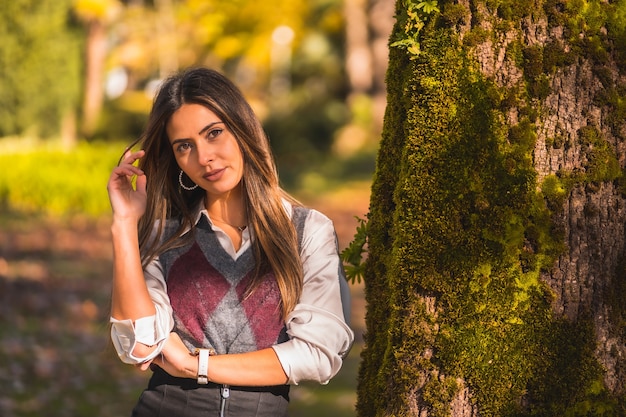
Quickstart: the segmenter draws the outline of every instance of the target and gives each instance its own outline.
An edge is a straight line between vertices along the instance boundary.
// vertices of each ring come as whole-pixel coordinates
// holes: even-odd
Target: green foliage
[[[125,145],[115,143],[84,143],[67,152],[53,145],[38,145],[30,149],[6,150],[0,152],[0,166],[6,167],[0,173],[0,205],[15,209],[50,213],[55,215],[86,214],[92,216],[97,216],[110,212],[110,208],[106,191],[106,185],[112,168],[116,165]],[[29,147],[23,144],[24,149]]]
[[[45,136],[58,135],[61,120],[68,114],[77,112],[81,83],[81,52],[80,33],[70,18],[71,0],[14,0],[0,3],[0,36],[2,43],[0,50],[0,137],[28,132]]]
[[[402,13],[398,18],[402,23],[404,27],[404,32],[401,37],[390,44],[391,47],[396,47],[404,49],[414,58],[420,54],[420,43],[419,41],[420,33],[429,19],[431,14],[440,13],[437,0],[422,1],[410,0],[402,0],[403,8]]]
[[[242,90],[261,118],[270,140],[280,173],[282,183],[289,188],[296,188],[304,178],[303,172],[318,172],[331,156],[331,148],[338,129],[350,122],[350,110],[345,103],[348,89],[343,63],[344,43],[344,29],[343,2],[339,0],[280,0],[269,2],[238,0],[184,0],[171,3],[175,12],[170,16],[175,22],[179,39],[171,39],[165,34],[165,41],[177,46],[170,53],[175,54],[180,67],[207,65],[220,70],[232,78]],[[154,32],[161,32],[152,25],[160,20],[151,17],[159,13],[158,2],[138,2],[143,5],[126,7],[123,21],[112,30],[119,42],[113,47],[111,61],[128,69],[136,89],[131,95],[143,95],[142,87],[159,72],[157,57],[162,55],[161,42],[154,42]],[[141,115],[129,111],[123,102],[128,93],[114,103],[109,103],[103,116],[102,131],[98,133],[97,138],[124,138],[140,127]],[[274,39],[274,31],[280,26],[288,26],[293,32],[292,38]],[[141,57],[128,62],[128,49],[144,51]],[[112,118],[118,122],[108,124]]]
[[[360,283],[364,273],[365,266],[365,262],[363,259],[363,255],[366,251],[365,246],[367,242],[367,224],[366,220],[355,216],[359,224],[357,227],[354,238],[346,248],[342,251],[340,255],[345,267],[347,278],[352,284],[356,282]]]

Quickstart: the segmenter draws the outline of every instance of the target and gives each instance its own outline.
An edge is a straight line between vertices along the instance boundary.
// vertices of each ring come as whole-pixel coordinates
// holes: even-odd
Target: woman
[[[112,173],[107,187],[113,211],[112,234],[114,253],[114,271],[112,291],[112,340],[122,361],[154,372],[132,415],[140,416],[220,415],[225,416],[286,416],[289,385],[305,380],[327,383],[338,371],[354,339],[346,320],[340,294],[343,271],[338,255],[334,229],[330,220],[319,212],[301,206],[281,189],[267,139],[260,123],[239,90],[226,78],[213,70],[200,68],[185,71],[166,80],[156,97],[145,132],[140,139],[142,151],[132,152],[130,147]]]

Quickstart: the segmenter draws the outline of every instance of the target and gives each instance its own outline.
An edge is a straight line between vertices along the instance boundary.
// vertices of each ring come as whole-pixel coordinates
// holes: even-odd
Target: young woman
[[[289,385],[305,380],[327,383],[338,371],[353,342],[353,334],[346,322],[341,296],[343,274],[333,224],[323,214],[300,205],[280,188],[268,141],[257,118],[239,90],[224,76],[206,68],[186,70],[165,81],[155,99],[147,127],[140,140],[142,151],[127,151],[110,176],[108,190],[113,212],[112,233],[114,260],[111,322],[113,343],[122,361],[154,372],[132,415],[136,416],[286,416]]]

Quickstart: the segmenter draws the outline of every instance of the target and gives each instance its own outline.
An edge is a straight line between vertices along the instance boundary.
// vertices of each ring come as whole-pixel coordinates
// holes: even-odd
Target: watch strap
[[[198,384],[204,385],[208,384],[208,364],[210,353],[210,349],[195,349],[198,356],[198,371],[197,380]]]

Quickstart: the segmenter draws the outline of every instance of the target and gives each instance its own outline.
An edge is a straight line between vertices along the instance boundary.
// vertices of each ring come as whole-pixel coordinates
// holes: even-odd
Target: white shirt
[[[272,346],[291,384],[297,384],[301,381],[310,380],[325,384],[339,371],[344,357],[352,346],[354,334],[344,320],[340,292],[338,271],[340,267],[334,228],[331,220],[317,210],[310,210],[305,222],[300,253],[304,271],[303,290],[298,303],[286,319],[286,329],[290,339],[286,342]],[[160,353],[169,334],[175,325],[162,267],[157,257],[144,270],[145,281],[156,310],[156,315],[134,320],[118,320],[112,317],[111,338],[120,358],[124,363],[137,364],[153,359]],[[220,244],[235,259],[250,247],[252,238],[248,227],[242,234],[242,244],[237,252],[226,233],[217,226],[212,225]],[[156,348],[148,357],[139,358],[132,354],[137,342]],[[208,217],[207,210],[199,210],[196,222],[204,215]],[[285,208],[291,217],[292,206],[284,200]]]

